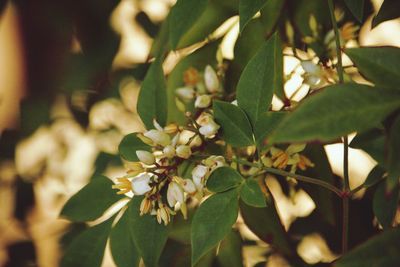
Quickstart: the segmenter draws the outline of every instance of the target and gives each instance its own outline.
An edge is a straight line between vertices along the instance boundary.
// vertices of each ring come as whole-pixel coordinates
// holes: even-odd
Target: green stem
[[[278,169],[267,167],[264,166],[258,163],[254,163],[246,161],[247,160],[237,159],[231,159],[234,161],[243,165],[249,166],[252,167],[257,167],[266,171],[266,172],[286,177],[286,176],[291,177],[299,181],[312,184],[318,185],[327,189],[331,191],[337,195],[337,196],[342,197],[342,193],[339,189],[332,185],[322,180],[301,175],[289,172],[288,172]]]
[[[348,231],[349,211],[349,207],[350,187],[349,183],[348,160],[348,137],[344,135],[344,141],[343,139],[344,147],[343,172],[344,179],[342,199],[343,203],[342,204],[343,207],[342,212],[342,252],[344,255],[347,251],[348,245]],[[331,20],[335,35],[336,47],[337,59],[338,61],[336,65],[337,71],[339,78],[339,83],[344,83],[344,74],[342,60],[342,55],[339,31],[335,17],[333,0],[328,0],[329,7]]]

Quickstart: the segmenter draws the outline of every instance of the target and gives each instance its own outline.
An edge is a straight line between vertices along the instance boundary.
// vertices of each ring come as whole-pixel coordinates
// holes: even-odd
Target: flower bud
[[[146,173],[132,179],[131,183],[132,191],[135,195],[143,195],[148,192],[152,189],[149,184],[150,182],[151,175],[147,173]]]
[[[200,127],[199,130],[200,134],[207,138],[213,138],[218,131],[218,129],[221,127],[217,124],[216,124],[214,120],[210,120],[208,124],[205,125]]]
[[[179,145],[176,149],[176,155],[181,158],[188,159],[191,155],[191,148],[189,146],[185,145]]]
[[[125,165],[128,170],[127,173],[131,176],[135,176],[145,171],[145,168],[143,166],[140,162],[127,162]]]
[[[303,61],[302,60],[301,65],[305,72],[312,75],[319,76],[321,73],[321,68],[316,64],[311,61],[307,60],[308,61]]]
[[[154,144],[152,140],[149,138],[144,136],[144,135],[140,133],[136,135],[138,136],[137,137],[144,143],[151,146]]]
[[[147,165],[151,165],[155,163],[155,159],[154,155],[150,152],[142,150],[135,151],[137,156],[141,162]]]
[[[196,100],[195,101],[195,107],[198,108],[206,108],[210,106],[211,102],[211,96],[206,94],[204,95],[197,96]]]
[[[300,152],[304,150],[306,146],[306,144],[291,144],[291,146],[290,144],[286,150],[286,153],[290,155]]]
[[[176,89],[176,91],[175,92],[177,96],[184,100],[188,100],[188,101],[193,99],[195,95],[195,92],[193,88],[187,87],[183,87]]]
[[[175,155],[175,148],[171,145],[166,146],[163,150],[163,153],[165,157],[170,158],[174,157]]]
[[[204,75],[204,79],[207,90],[211,93],[215,93],[218,92],[219,88],[219,80],[217,75],[213,68],[209,65],[208,64],[205,68]]]
[[[146,197],[142,200],[140,207],[140,214],[141,216],[150,212],[152,208],[153,204],[152,206],[152,201]]]
[[[192,173],[191,173],[194,181],[195,176],[197,178],[201,178],[205,177],[208,173],[209,170],[208,167],[200,164],[193,168]]]
[[[179,129],[178,125],[175,123],[171,123],[164,127],[164,132],[168,134],[172,134],[176,133]]]
[[[166,146],[170,144],[171,143],[171,139],[169,135],[164,132],[157,130],[152,129],[144,133],[144,136],[149,138],[150,139],[155,143],[162,146]]]
[[[177,203],[183,203],[184,201],[184,193],[183,189],[178,183],[174,182],[170,182],[169,186],[168,184],[167,195],[167,199],[168,203],[172,208],[176,206],[174,205]]]

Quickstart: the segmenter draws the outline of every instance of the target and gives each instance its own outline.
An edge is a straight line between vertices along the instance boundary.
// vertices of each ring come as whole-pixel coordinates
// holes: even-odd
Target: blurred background
[[[68,1],[39,0],[35,1],[0,1],[0,242],[0,266],[30,266],[53,267],[58,265],[69,223],[57,217],[66,200],[88,182],[93,173],[104,173],[110,177],[115,177],[124,172],[117,154],[117,146],[124,135],[142,130],[143,126],[136,113],[136,101],[140,83],[146,73],[153,38],[158,34],[161,24],[175,0],[82,0],[78,5]],[[297,217],[309,216],[316,206],[306,192],[300,190],[290,200],[282,191],[279,184],[271,178],[270,186],[277,201],[278,208],[286,230]],[[400,20],[394,20],[383,23],[370,31],[371,15],[361,27],[359,36],[352,45],[389,45],[400,46]],[[315,233],[303,238],[298,247],[299,254],[308,262],[330,261],[337,257],[321,236]],[[351,187],[361,184],[375,164],[374,160],[360,150],[350,149]],[[223,45],[223,55],[227,60],[234,58],[234,47],[238,32],[238,19],[235,15],[221,30],[228,33]],[[297,59],[285,56],[285,74],[294,73],[284,86],[289,95],[303,82]],[[332,169],[336,175],[341,176],[342,147],[339,143],[325,146]],[[245,260],[249,266],[262,258],[263,249],[245,248]],[[178,50],[164,66],[167,73],[172,69],[180,55]],[[268,266],[284,266],[280,259],[271,259]],[[380,7],[382,0],[374,0],[371,5],[375,11]],[[114,266],[110,257],[106,255],[103,266]],[[244,228],[242,233],[250,239],[257,238]]]

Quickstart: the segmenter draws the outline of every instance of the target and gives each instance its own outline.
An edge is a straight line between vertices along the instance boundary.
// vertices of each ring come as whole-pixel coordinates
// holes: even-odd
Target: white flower
[[[194,98],[195,94],[195,92],[193,88],[189,87],[183,87],[176,89],[176,91],[175,92],[177,96],[184,100],[192,100]]]
[[[200,127],[199,130],[200,134],[207,138],[211,138],[214,137],[220,127],[214,120],[210,120],[209,123],[205,125]]]
[[[209,65],[208,64],[205,68],[204,75],[204,79],[207,90],[211,93],[215,93],[218,92],[219,88],[219,80],[217,75],[213,68]]]
[[[149,184],[150,182],[151,175],[147,173],[144,173],[132,179],[131,183],[132,191],[135,195],[142,195],[148,192],[152,189]]]
[[[182,182],[182,186],[185,192],[187,192],[189,194],[194,194],[196,191],[196,187],[193,181],[189,179],[183,179]]]
[[[211,171],[215,170],[215,169],[220,167],[225,166],[226,163],[224,157],[220,156],[217,156],[214,155],[210,156],[201,162],[204,164],[208,167],[211,168]]]
[[[174,157],[175,155],[175,148],[171,145],[166,146],[163,150],[163,153],[165,157],[170,158]]]
[[[155,159],[154,155],[150,152],[142,150],[138,150],[137,152],[136,150],[136,154],[139,160],[143,163],[147,165],[151,165],[155,163]]]
[[[153,129],[144,133],[144,136],[150,139],[155,143],[164,147],[170,144],[171,143],[171,139],[169,135],[163,132],[158,130]]]
[[[198,190],[202,190],[203,186],[204,186],[203,183],[204,178],[206,177],[209,171],[209,168],[206,166],[199,164],[201,165],[198,165],[194,168],[193,169],[191,175],[192,173],[192,178],[195,185]]]
[[[167,199],[168,203],[172,208],[176,206],[174,205],[177,203],[183,203],[184,201],[184,193],[183,189],[179,184],[175,182],[171,182],[168,187],[167,192]]]
[[[320,67],[311,61],[307,60],[308,61],[303,61],[302,60],[301,65],[305,72],[312,75],[319,76],[321,74],[321,70]]]
[[[191,148],[189,146],[185,145],[179,145],[176,149],[176,155],[181,158],[188,159],[191,155]]]
[[[197,97],[195,101],[195,107],[198,108],[206,108],[210,106],[211,102],[211,96],[206,94],[198,96]]]

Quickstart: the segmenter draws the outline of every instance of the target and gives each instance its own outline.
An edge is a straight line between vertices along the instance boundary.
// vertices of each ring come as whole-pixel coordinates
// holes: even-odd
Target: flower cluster
[[[185,109],[185,103],[191,103],[194,99],[194,107],[203,109],[210,107],[213,98],[219,97],[223,91],[217,74],[213,68],[209,65],[207,65],[202,76],[196,69],[192,67],[186,70],[183,78],[184,86],[177,89],[176,90],[177,99],[176,100],[178,107],[183,107],[180,109]]]

